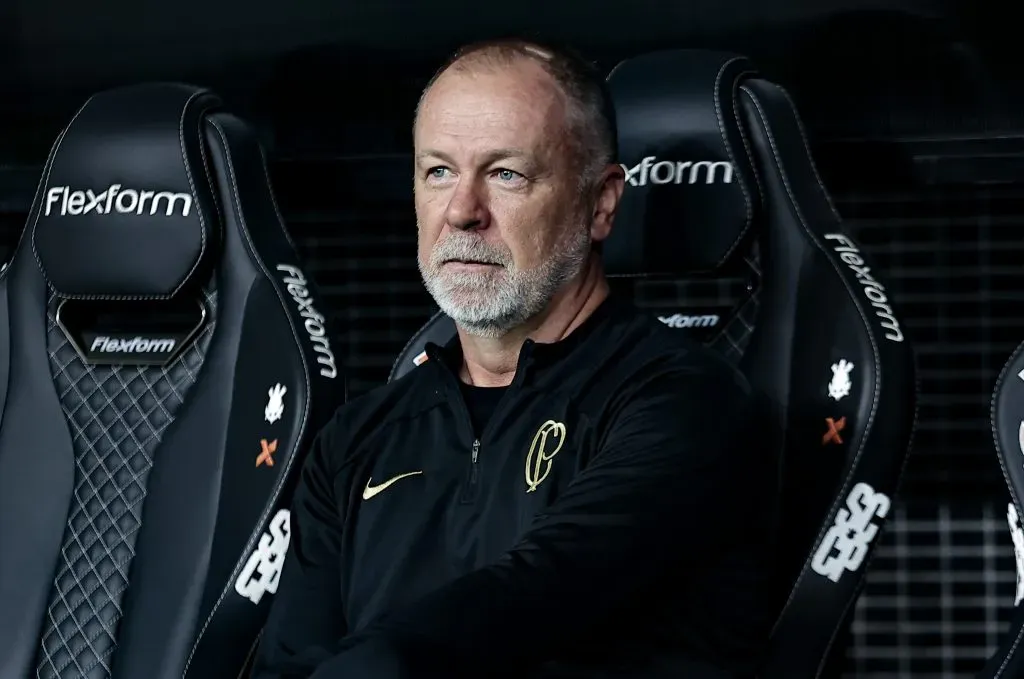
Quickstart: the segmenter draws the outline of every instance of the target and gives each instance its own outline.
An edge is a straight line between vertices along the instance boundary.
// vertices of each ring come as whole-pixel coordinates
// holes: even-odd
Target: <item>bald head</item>
[[[421,95],[416,114],[416,121],[431,90],[444,76],[494,73],[510,69],[519,71],[523,78],[542,89],[551,88],[562,110],[562,121],[568,147],[582,183],[587,187],[596,181],[606,167],[615,161],[617,150],[614,113],[604,80],[597,69],[572,52],[524,40],[502,40],[477,43],[461,48],[436,71]]]

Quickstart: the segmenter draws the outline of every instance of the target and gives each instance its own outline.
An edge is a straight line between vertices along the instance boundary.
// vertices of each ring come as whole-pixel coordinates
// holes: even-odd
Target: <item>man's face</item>
[[[579,273],[590,251],[592,199],[582,196],[579,171],[568,137],[565,101],[552,78],[535,63],[525,60],[509,67],[446,71],[435,83],[423,101],[414,134],[416,160],[415,201],[418,230],[418,263],[425,285],[442,310],[468,333],[495,338],[543,311],[559,288]]]

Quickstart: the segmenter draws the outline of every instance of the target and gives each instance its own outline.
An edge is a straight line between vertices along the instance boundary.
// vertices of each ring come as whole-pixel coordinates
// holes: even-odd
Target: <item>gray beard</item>
[[[543,312],[560,288],[582,271],[591,250],[589,229],[581,226],[546,260],[533,269],[516,269],[508,251],[499,251],[475,236],[467,234],[451,235],[435,247],[428,263],[419,262],[420,273],[427,290],[441,310],[469,335],[496,340]],[[454,258],[499,264],[494,270],[476,273],[447,271],[443,270],[443,262]]]

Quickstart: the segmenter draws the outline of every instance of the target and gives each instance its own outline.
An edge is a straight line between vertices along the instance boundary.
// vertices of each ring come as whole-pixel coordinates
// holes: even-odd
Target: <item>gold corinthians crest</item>
[[[525,478],[527,486],[527,492],[533,492],[548,476],[552,467],[552,460],[564,444],[566,433],[566,428],[564,423],[548,420],[542,424],[533,439],[526,458],[525,471]]]

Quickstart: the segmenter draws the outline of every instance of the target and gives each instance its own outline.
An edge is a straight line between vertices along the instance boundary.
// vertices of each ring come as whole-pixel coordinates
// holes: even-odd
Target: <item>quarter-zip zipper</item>
[[[459,417],[472,443],[470,449],[470,462],[460,496],[460,503],[465,504],[473,502],[476,497],[479,478],[479,454],[483,437],[489,427],[485,427],[479,438],[476,436],[468,406],[457,382],[458,378],[454,378],[455,384],[453,385],[455,397],[458,401]]]
[[[473,441],[471,449],[471,460],[469,469],[468,478],[461,497],[461,502],[466,503],[472,502],[476,497],[478,481],[479,471],[478,461],[481,444],[481,440],[478,438]]]
[[[479,457],[483,442],[487,440],[494,423],[507,407],[509,391],[505,392],[489,421],[478,438],[475,434],[468,406],[461,392],[458,377],[449,370],[444,369],[448,376],[455,395],[459,402],[460,418],[472,441],[470,452],[471,456],[467,478],[459,501],[464,504],[472,503],[476,498],[478,492],[479,478]],[[524,375],[526,360],[532,352],[534,342],[528,339],[521,350],[515,378],[509,386],[508,390],[518,390],[521,386]]]

